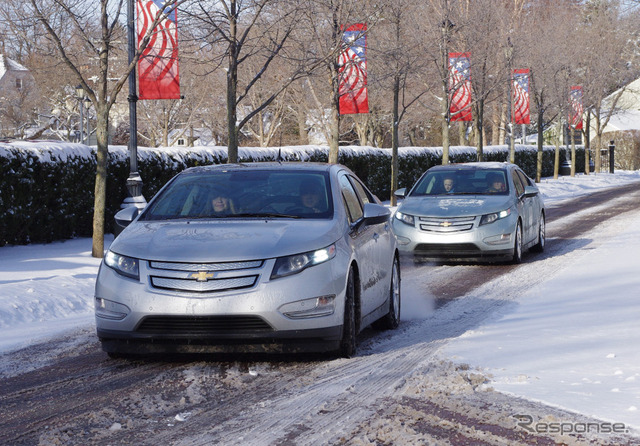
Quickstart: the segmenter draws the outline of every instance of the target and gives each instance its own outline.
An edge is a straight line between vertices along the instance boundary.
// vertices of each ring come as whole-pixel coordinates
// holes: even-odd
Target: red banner
[[[529,86],[529,69],[517,69],[513,71],[513,94],[514,98],[513,117],[513,122],[516,124],[530,124],[530,109]]]
[[[341,115],[348,114],[369,113],[368,100],[367,83],[366,60],[366,38],[367,24],[356,24],[346,28],[343,32],[342,39],[344,48],[339,57],[338,61],[340,78],[339,89],[339,112]]]
[[[470,53],[449,53],[449,103],[450,121],[472,121],[472,116],[471,104],[472,98],[471,92],[470,69]]]
[[[572,86],[570,94],[570,104],[569,125],[580,131],[583,127],[582,119],[583,111],[583,91],[581,86]]]
[[[138,64],[139,99],[180,99],[180,92],[178,62],[177,15],[176,10],[172,9],[166,18],[160,21],[157,26],[153,29],[149,43],[140,57]],[[152,26],[154,21],[159,15],[164,13],[162,0],[136,0],[137,12],[137,26],[138,48]]]

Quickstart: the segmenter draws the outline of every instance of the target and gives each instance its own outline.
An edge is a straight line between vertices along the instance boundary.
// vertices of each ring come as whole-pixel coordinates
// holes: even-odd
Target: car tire
[[[538,242],[532,246],[531,251],[540,253],[544,251],[546,242],[546,232],[545,234],[546,229],[545,218],[544,213],[541,213],[539,225],[538,238]]]
[[[342,338],[340,342],[339,355],[345,358],[350,358],[356,353],[356,332],[355,309],[355,281],[353,269],[350,269],[349,271],[345,295],[344,314],[344,318],[342,334]]]
[[[515,238],[512,256],[511,263],[518,264],[522,262],[522,227],[520,221],[518,221],[515,232],[514,237]]]
[[[375,329],[384,330],[396,329],[399,325],[400,320],[401,298],[401,286],[400,267],[398,259],[394,257],[391,274],[391,278],[389,296],[389,310],[387,314],[372,324]]]

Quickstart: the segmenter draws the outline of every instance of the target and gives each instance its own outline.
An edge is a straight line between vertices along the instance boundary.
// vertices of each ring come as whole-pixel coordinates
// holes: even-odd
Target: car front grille
[[[212,293],[250,288],[256,285],[260,276],[261,269],[264,265],[264,261],[259,261],[212,263],[149,262],[149,281],[151,286],[158,289],[192,293]]]
[[[205,336],[226,335],[261,332],[273,332],[272,327],[261,318],[254,316],[150,316],[143,319],[136,331],[141,333],[152,334],[190,336]]]
[[[430,217],[419,217],[419,226],[422,231],[440,233],[452,233],[468,231],[473,228],[476,217],[474,215],[469,217],[454,217],[450,218]]]
[[[461,243],[457,244],[418,244],[415,248],[415,255],[433,255],[441,257],[455,257],[461,255],[477,255],[481,253],[481,250],[475,245],[471,243]]]

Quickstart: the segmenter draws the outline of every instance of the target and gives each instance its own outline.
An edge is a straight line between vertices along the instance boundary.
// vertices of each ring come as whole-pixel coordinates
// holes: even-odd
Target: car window
[[[515,171],[521,180],[524,187],[525,186],[532,186],[533,184],[531,180],[524,172],[519,169],[516,169]]]
[[[346,207],[350,223],[353,223],[359,220],[363,217],[363,210],[362,205],[353,186],[346,175],[341,175],[339,178],[342,196]]]
[[[506,171],[503,169],[435,169],[424,174],[415,186],[410,192],[410,196],[435,195],[463,195],[496,194],[501,195],[508,194],[509,190],[509,186],[506,180]]]
[[[180,174],[153,200],[141,216],[141,220],[167,220],[171,219],[242,218],[280,217],[285,218],[321,218],[328,219],[333,217],[333,204],[328,173],[319,171],[281,170],[203,170],[192,173]]]
[[[359,180],[352,176],[349,176],[349,179],[354,187],[355,191],[362,204],[371,203],[375,203],[376,201],[373,196]]]
[[[517,173],[518,172],[514,170],[512,175],[515,189],[516,190],[516,194],[517,196],[521,196],[524,192],[524,186],[520,177]]]

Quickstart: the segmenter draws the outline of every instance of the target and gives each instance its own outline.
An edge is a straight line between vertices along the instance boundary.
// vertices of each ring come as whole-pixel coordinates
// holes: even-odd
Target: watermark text
[[[558,434],[562,435],[569,434],[586,434],[590,433],[609,434],[623,434],[629,432],[625,424],[623,423],[597,422],[551,422],[535,421],[533,416],[529,415],[514,415],[517,421],[517,425],[521,428],[533,433],[544,434]]]

